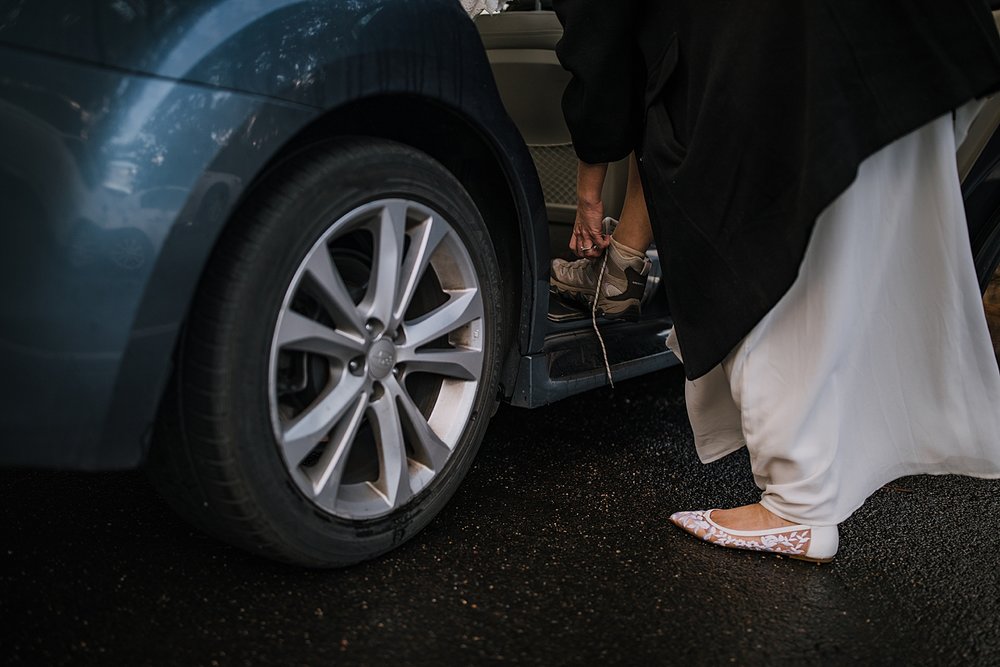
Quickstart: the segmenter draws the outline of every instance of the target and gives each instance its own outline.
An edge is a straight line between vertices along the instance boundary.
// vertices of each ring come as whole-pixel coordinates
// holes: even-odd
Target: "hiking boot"
[[[606,251],[607,264],[597,305],[597,313],[608,319],[621,319],[635,321],[639,318],[641,301],[644,294],[651,263],[645,255],[619,243],[612,238]],[[591,309],[598,280],[604,258],[582,259],[572,261],[557,259],[552,261],[550,285],[561,297]]]

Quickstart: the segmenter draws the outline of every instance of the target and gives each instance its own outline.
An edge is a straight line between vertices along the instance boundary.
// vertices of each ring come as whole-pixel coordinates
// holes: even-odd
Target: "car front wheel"
[[[152,477],[167,499],[197,524],[235,544],[286,562],[315,566],[343,566],[377,556],[405,541],[429,522],[451,496],[469,468],[496,403],[502,325],[499,269],[489,233],[473,201],[454,177],[430,157],[402,145],[380,140],[350,139],[327,145],[301,156],[257,188],[229,226],[209,264],[187,326],[173,389],[165,404],[150,458]]]

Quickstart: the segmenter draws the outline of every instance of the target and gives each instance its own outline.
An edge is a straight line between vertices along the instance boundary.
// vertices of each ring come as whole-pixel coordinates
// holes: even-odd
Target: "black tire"
[[[470,467],[496,405],[502,331],[500,272],[488,230],[473,201],[454,177],[433,159],[411,148],[383,140],[354,138],[332,142],[297,156],[255,189],[230,223],[207,266],[186,327],[171,390],[165,400],[147,467],[154,483],[169,502],[196,525],[232,544],[280,561],[314,567],[342,567],[375,557],[400,545],[426,526],[449,500]],[[483,370],[469,417],[447,463],[411,501],[385,516],[364,520],[350,520],[322,510],[295,485],[279,450],[269,411],[269,356],[278,313],[298,265],[334,221],[363,204],[386,198],[402,198],[431,207],[447,219],[473,260],[483,298]]]

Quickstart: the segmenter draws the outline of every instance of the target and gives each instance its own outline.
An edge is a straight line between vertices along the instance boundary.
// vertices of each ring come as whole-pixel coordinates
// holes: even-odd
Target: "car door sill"
[[[593,328],[582,326],[574,330],[548,335],[541,353],[522,356],[511,404],[520,407],[539,407],[573,395],[608,384],[601,347]],[[672,324],[669,317],[646,319],[636,323],[598,321],[606,346],[613,378],[616,382],[679,364],[675,355],[666,348],[665,341]]]

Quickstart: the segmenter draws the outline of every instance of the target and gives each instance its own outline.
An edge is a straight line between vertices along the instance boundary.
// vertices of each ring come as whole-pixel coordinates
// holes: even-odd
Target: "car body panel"
[[[45,0],[18,4],[0,22],[0,200],[11,202],[3,224],[0,368],[8,380],[1,393],[0,460],[13,465],[47,465],[89,469],[131,467],[141,461],[186,313],[207,259],[228,217],[248,188],[299,135],[329,112],[363,99],[403,95],[428,99],[459,114],[491,146],[519,215],[525,267],[522,289],[521,353],[542,349],[545,335],[531,309],[546,307],[544,206],[530,157],[499,101],[475,28],[451,0],[304,2],[278,1],[133,2]]]

